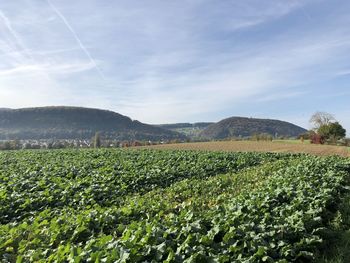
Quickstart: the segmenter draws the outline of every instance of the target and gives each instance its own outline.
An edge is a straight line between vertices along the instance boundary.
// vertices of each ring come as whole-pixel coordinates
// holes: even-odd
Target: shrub
[[[345,140],[344,138],[344,145],[350,147],[350,138],[346,138]]]
[[[322,136],[318,134],[314,133],[311,136],[310,140],[312,144],[324,144],[325,142],[325,138]]]
[[[273,136],[267,133],[261,133],[259,134],[253,134],[251,138],[251,140],[256,141],[271,141],[273,140]]]

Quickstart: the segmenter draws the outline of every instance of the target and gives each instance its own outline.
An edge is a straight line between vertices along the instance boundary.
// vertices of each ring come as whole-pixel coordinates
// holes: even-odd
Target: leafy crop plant
[[[336,214],[338,200],[346,190],[350,171],[350,160],[338,157],[316,157],[304,155],[261,153],[233,153],[182,151],[118,150],[90,150],[24,151],[0,153],[0,257],[3,262],[307,262],[315,260],[330,223]]]

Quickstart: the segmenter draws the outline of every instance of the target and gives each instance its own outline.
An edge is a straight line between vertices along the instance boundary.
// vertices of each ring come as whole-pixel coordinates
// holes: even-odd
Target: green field
[[[100,150],[11,151],[0,153],[0,261],[5,262],[313,262],[347,262],[346,245],[350,213],[349,197],[350,159],[340,157],[319,157],[301,154],[271,153],[240,153],[166,150]]]

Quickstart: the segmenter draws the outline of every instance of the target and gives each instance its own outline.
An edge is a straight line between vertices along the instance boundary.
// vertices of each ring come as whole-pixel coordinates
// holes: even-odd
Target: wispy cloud
[[[342,70],[336,73],[337,76],[341,76],[350,75],[350,70],[349,69],[347,70]]]
[[[307,92],[303,91],[287,91],[282,93],[280,92],[275,92],[271,94],[267,95],[260,96],[257,100],[259,102],[267,102],[278,101],[286,99],[293,99],[300,96],[307,94]]]
[[[63,75],[75,73],[84,71],[89,70],[94,68],[94,64],[92,63],[83,63],[61,64],[50,64],[46,63],[48,64],[33,64],[21,65],[13,68],[2,70],[0,70],[0,76],[8,76],[12,75],[15,76],[18,74],[27,74],[31,75],[36,74],[39,72],[45,72],[49,74],[56,75]]]
[[[80,50],[80,48],[67,48],[65,49],[61,49],[45,50],[41,51],[35,50],[27,50],[30,55],[33,56],[45,56],[59,54],[64,53],[68,53],[73,51]],[[11,49],[8,51],[4,51],[5,47],[1,47],[0,48],[3,52],[0,55],[1,56],[22,56],[23,54],[24,53],[20,50],[21,51]],[[6,46],[7,49],[9,47],[7,46]]]
[[[0,104],[11,107],[56,104],[66,104],[107,108],[146,122],[154,123],[180,121],[215,120],[232,115],[242,115],[283,118],[307,119],[314,109],[322,109],[328,94],[343,94],[347,86],[344,80],[349,73],[350,30],[347,26],[350,22],[347,11],[350,5],[346,0],[337,0],[337,4],[316,0],[270,0],[266,1],[252,0],[224,1],[198,0],[165,1],[159,0],[145,2],[129,0],[103,2],[90,0],[34,1],[19,0],[1,3],[0,26]],[[336,115],[340,103],[337,96],[337,102],[328,108]],[[277,112],[273,105],[277,105],[282,109]],[[41,102],[35,92],[40,92]],[[28,87],[35,87],[32,93]],[[94,69],[99,74],[92,74]],[[41,76],[48,76],[42,81]]]
[[[176,73],[165,73],[167,68],[178,64],[178,60],[186,63],[187,54],[183,58],[180,53],[173,57],[161,55],[152,58],[151,62],[136,68],[136,72],[149,72],[153,67],[153,74],[143,74],[136,80],[128,85],[129,91],[134,91],[129,99],[129,106],[120,107],[122,111],[154,123],[158,119],[179,121],[189,114],[195,115],[209,113],[215,110],[222,110],[228,107],[236,105],[243,101],[255,100],[259,102],[268,102],[301,97],[308,91],[301,90],[293,91],[294,88],[333,76],[334,70],[330,71],[327,67],[327,63],[331,65],[349,46],[344,43],[342,34],[329,34],[326,39],[323,35],[308,35],[296,40],[284,39],[245,53],[238,55],[234,52],[225,57],[215,56],[200,59],[199,65],[186,72],[182,72],[180,76]],[[319,70],[320,74],[310,74],[310,70]]]
[[[293,1],[273,1],[266,4],[266,2],[262,3],[263,2],[258,3],[254,1],[235,2],[234,8],[238,9],[240,12],[236,12],[234,17],[230,18],[228,17],[229,22],[227,25],[227,29],[234,30],[239,30],[255,26],[266,22],[275,20],[288,14],[300,8],[304,13],[305,11],[303,7],[308,1],[301,2],[291,0]]]

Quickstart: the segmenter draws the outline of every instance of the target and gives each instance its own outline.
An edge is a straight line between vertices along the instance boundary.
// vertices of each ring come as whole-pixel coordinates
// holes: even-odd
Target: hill
[[[268,119],[247,118],[243,117],[232,117],[220,121],[217,123],[210,125],[199,134],[201,137],[211,139],[223,139],[231,137],[246,137],[261,133],[265,133],[269,134],[273,136],[278,135],[278,136],[295,137],[305,132],[305,129],[288,122],[278,120]]]
[[[78,107],[40,107],[36,108],[10,109],[0,109],[0,140],[11,139],[49,139],[53,138],[60,139],[90,139],[97,132],[101,132],[102,137],[123,140],[157,140],[186,139],[184,135],[163,128],[145,124],[112,111]]]

